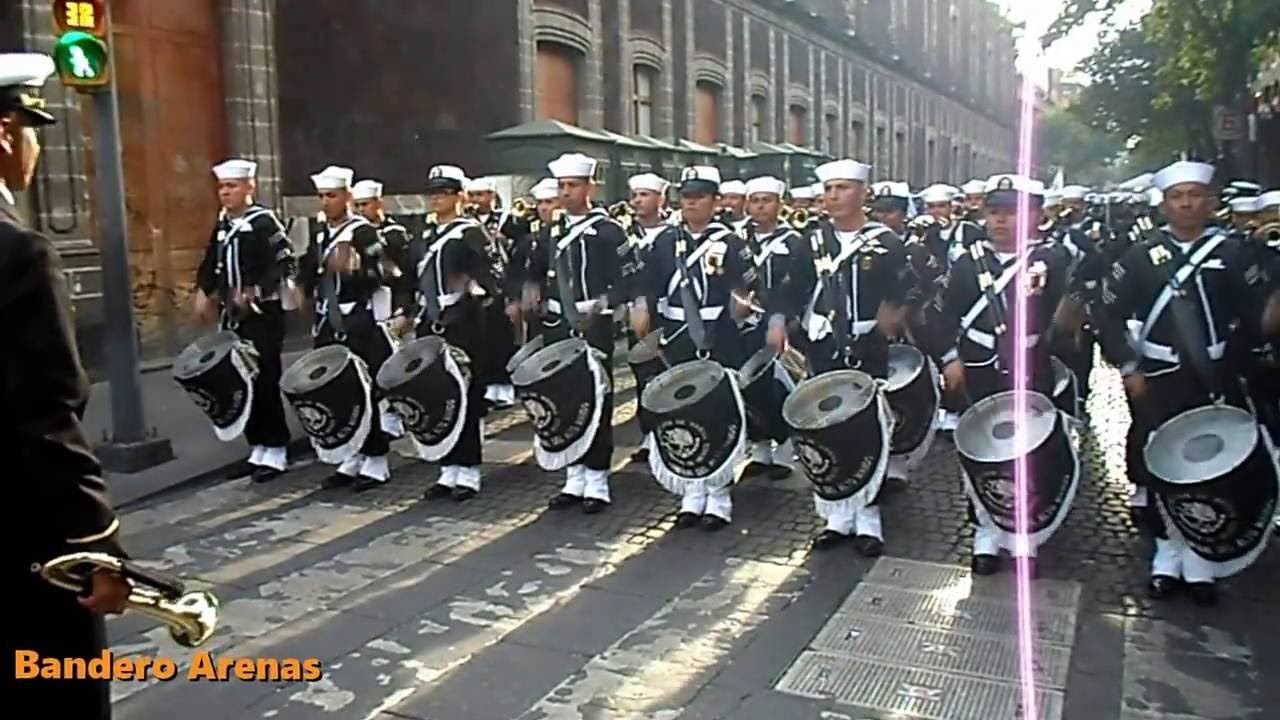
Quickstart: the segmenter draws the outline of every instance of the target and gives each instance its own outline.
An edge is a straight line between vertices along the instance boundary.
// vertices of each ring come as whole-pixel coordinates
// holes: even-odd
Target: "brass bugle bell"
[[[57,557],[39,567],[40,575],[51,584],[76,593],[84,592],[96,570],[105,570],[119,574],[131,581],[132,589],[126,604],[127,608],[159,620],[167,626],[173,639],[184,647],[194,648],[204,643],[213,633],[218,622],[219,602],[211,593],[202,591],[186,592],[181,583],[158,577],[154,574],[134,567],[124,560],[104,553],[80,552]]]

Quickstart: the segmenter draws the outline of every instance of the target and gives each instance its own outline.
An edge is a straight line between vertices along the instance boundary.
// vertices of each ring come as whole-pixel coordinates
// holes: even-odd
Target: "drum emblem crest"
[[[540,396],[534,395],[527,395],[522,398],[524,407],[531,417],[537,430],[544,430],[550,427],[554,419],[554,408],[548,400]]]
[[[1217,534],[1229,521],[1232,516],[1229,506],[1220,500],[1207,497],[1193,496],[1175,499],[1171,504],[1170,510],[1176,519],[1178,525],[1199,535],[1206,536]]]
[[[795,454],[811,478],[827,478],[832,469],[832,461],[828,454],[809,442],[795,442],[794,447]]]
[[[309,435],[317,435],[322,433],[333,423],[333,419],[328,411],[320,405],[313,403],[298,402],[295,407],[300,421]]]
[[[193,401],[205,415],[211,415],[216,405],[216,399],[207,391],[200,388],[196,388],[188,387],[188,392]]]
[[[988,504],[1006,515],[1013,515],[1016,491],[1013,479],[1002,473],[990,473],[980,478],[978,485],[982,497],[986,500]]]
[[[696,426],[683,422],[672,422],[660,429],[661,446],[679,461],[687,461],[693,459],[702,445],[706,442],[705,434]]]
[[[406,426],[412,428],[419,428],[424,420],[422,409],[417,403],[408,401],[403,398],[396,398],[389,401],[392,412],[398,415],[403,419]]]

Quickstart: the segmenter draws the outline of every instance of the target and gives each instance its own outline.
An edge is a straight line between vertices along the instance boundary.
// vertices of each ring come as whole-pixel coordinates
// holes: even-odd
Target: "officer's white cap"
[[[824,185],[828,182],[836,180],[845,180],[865,183],[870,178],[871,166],[851,159],[842,159],[819,165],[814,171],[815,176],[819,179],[819,184]]]
[[[571,178],[583,178],[594,179],[598,161],[590,157],[579,153],[569,153],[562,155],[548,164],[549,171],[556,179]]]
[[[739,195],[746,195],[747,191],[746,184],[740,180],[735,179],[721,182],[720,195],[727,195],[732,194]]]
[[[368,200],[381,198],[383,193],[383,184],[376,181],[367,179],[357,182],[352,188],[352,196],[353,200],[358,201]]]
[[[240,159],[231,159],[212,167],[212,172],[219,181],[231,180],[245,180],[255,177],[257,168],[257,162]]]
[[[785,193],[786,187],[785,183],[776,177],[768,176],[753,177],[745,183],[745,195],[750,196],[760,193],[773,194],[780,197]]]
[[[985,191],[989,193],[1001,190],[1013,190],[1031,195],[1042,196],[1046,193],[1042,182],[1018,174],[998,174],[990,177],[986,182]]]
[[[544,178],[534,185],[531,192],[532,197],[537,201],[556,199],[559,194],[559,186],[557,180],[553,178]]]
[[[681,175],[681,181],[682,185],[693,182],[709,183],[715,186],[717,192],[722,181],[719,169],[714,166],[690,166],[683,169]]]
[[[1187,183],[1210,185],[1214,176],[1215,166],[1205,163],[1190,161],[1179,161],[1171,164],[1155,174],[1153,184],[1163,192],[1176,185]]]
[[[329,166],[317,174],[310,176],[313,184],[317,190],[341,190],[350,189],[354,174],[353,169],[337,166]]]
[[[668,182],[663,178],[653,173],[644,173],[636,175],[630,177],[628,181],[629,189],[633,191],[643,190],[653,192],[659,194],[664,194],[668,186]]]
[[[426,186],[426,190],[430,191],[439,189],[455,191],[461,191],[468,181],[465,171],[460,167],[453,165],[436,165],[429,169]]]
[[[883,181],[876,183],[872,186],[875,197],[880,198],[893,198],[906,200],[910,198],[910,190],[909,186],[906,182],[894,181]]]
[[[920,193],[919,197],[921,201],[927,204],[950,202],[961,192],[953,186],[945,184],[934,184],[923,189]]]

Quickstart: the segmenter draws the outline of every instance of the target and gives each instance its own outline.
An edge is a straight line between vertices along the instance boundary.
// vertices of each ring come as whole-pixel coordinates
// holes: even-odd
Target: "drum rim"
[[[1070,389],[1072,373],[1066,363],[1056,356],[1050,355],[1050,362],[1052,370],[1055,374],[1054,379],[1053,396],[1056,397]],[[1057,373],[1061,367],[1062,377],[1061,388],[1058,387],[1059,383]]]
[[[1221,405],[1211,404],[1189,409],[1172,417],[1160,424],[1152,434],[1143,448],[1143,460],[1148,470],[1157,482],[1172,486],[1185,486],[1194,485],[1215,480],[1235,471],[1255,453],[1262,442],[1261,433],[1263,431],[1256,418],[1248,410],[1231,405]],[[1151,461],[1151,457],[1159,457],[1153,450],[1156,439],[1162,430],[1166,430],[1177,421],[1181,424],[1192,421],[1187,418],[1195,418],[1208,414],[1220,414],[1233,415],[1239,418],[1245,426],[1251,427],[1254,433],[1249,452],[1235,464],[1213,476],[1191,479],[1171,480],[1157,472]]]
[[[973,418],[982,414],[981,410],[996,404],[1005,399],[1015,396],[1019,391],[1009,390],[993,394],[973,404],[961,415],[953,432],[953,442],[958,454],[973,462],[982,463],[996,463],[1007,462],[1015,458],[1000,458],[982,457],[973,452],[971,448],[966,448],[964,441],[967,436],[962,431],[968,417],[971,424]],[[1027,394],[1029,402],[1038,397],[1047,414],[1054,418],[1046,433],[1040,438],[1030,438],[1028,442],[1029,452],[1033,452],[1039,448],[1056,433],[1056,429],[1061,423],[1061,410],[1053,403],[1052,399],[1037,391],[1027,389],[1020,392]]]
[[[643,365],[661,357],[661,331],[655,331],[638,340],[635,344],[628,348],[627,359],[629,365]],[[644,350],[645,358],[637,359],[636,355],[638,350]]]
[[[281,377],[280,386],[283,392],[296,394],[310,391],[322,387],[324,383],[318,383],[307,378],[302,378],[300,382],[297,377],[302,374],[302,368],[307,367],[308,361],[331,355],[341,357],[343,361],[329,379],[339,376],[352,361],[355,356],[346,346],[338,344],[312,349],[287,368]],[[308,386],[304,389],[296,386],[304,384]]]
[[[859,370],[849,369],[829,371],[807,379],[802,382],[788,395],[783,404],[782,414],[786,424],[797,430],[818,431],[830,428],[831,424],[818,425],[814,422],[797,422],[795,418],[795,407],[805,395],[805,389],[821,382],[834,382],[836,378],[841,377],[852,379],[865,379],[871,390],[865,402],[836,422],[843,422],[864,412],[874,403],[882,391],[879,382],[869,374]]]
[[[382,387],[393,384],[391,378],[392,373],[399,371],[398,382],[394,384],[398,385],[418,375],[433,363],[426,364],[416,372],[411,374],[403,371],[404,357],[419,354],[418,348],[430,346],[440,346],[436,353],[437,358],[441,357],[448,352],[448,343],[441,337],[434,335],[430,335],[425,337],[417,338],[399,347],[384,361],[379,369],[375,378],[376,384]]]
[[[766,346],[754,352],[738,370],[741,386],[746,387],[764,375],[768,368],[782,355],[774,348]],[[768,359],[756,360],[763,357]],[[746,372],[750,368],[752,373]]]
[[[717,362],[710,360],[700,360],[694,359],[676,365],[655,376],[646,384],[641,397],[640,406],[649,412],[660,414],[672,412],[675,408],[665,408],[653,409],[652,401],[665,386],[672,384],[671,378],[686,373],[691,373],[700,368],[707,368],[718,375],[716,382],[710,384],[705,391],[689,399],[682,407],[689,407],[702,401],[723,383],[729,371]]]
[[[173,367],[173,374],[180,379],[189,379],[197,376],[196,370],[211,368],[216,365],[239,344],[243,341],[238,334],[230,330],[222,330],[217,332],[204,335],[194,340],[185,347],[174,360]],[[216,350],[219,355],[217,360],[207,365],[201,365],[197,360],[211,350]]]
[[[923,352],[913,346],[899,343],[890,345],[888,349],[889,357],[888,367],[892,368],[892,357],[894,353],[901,354],[906,353],[917,359],[919,363],[916,370],[909,379],[895,386],[886,379],[884,390],[886,394],[894,393],[908,387],[918,380],[921,375],[928,371],[928,359]]]
[[[524,362],[541,350],[547,347],[545,335],[539,334],[528,341],[515,352],[506,364],[506,370],[509,375],[513,375]]]
[[[575,355],[580,353],[584,354],[589,351],[589,344],[582,338],[569,337],[547,345],[529,356],[511,375],[511,384],[516,387],[527,387],[538,381],[545,380],[546,377],[533,378],[526,382],[520,382],[528,372],[522,373],[525,368],[535,366],[534,359],[545,353],[550,354],[563,346],[572,346],[575,350]],[[562,369],[568,365],[561,365]]]

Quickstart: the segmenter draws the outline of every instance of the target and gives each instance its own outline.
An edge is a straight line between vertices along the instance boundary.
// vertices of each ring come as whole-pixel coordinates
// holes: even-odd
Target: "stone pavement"
[[[544,509],[560,480],[530,464],[528,423],[522,410],[507,411],[487,425],[485,490],[470,503],[420,500],[435,470],[401,458],[389,486],[362,494],[317,489],[327,468],[305,464],[274,483],[212,482],[143,504],[123,515],[128,550],[215,593],[222,600],[221,626],[203,648],[217,657],[318,657],[325,673],[314,682],[116,682],[117,718],[356,718],[436,720],[643,719],[1005,720],[1024,716],[1019,709],[1011,577],[975,578],[967,570],[970,540],[953,446],[940,437],[921,472],[885,502],[886,556],[872,562],[847,547],[811,554],[807,543],[819,526],[802,479],[745,481],[735,489],[734,523],[720,533],[672,529],[676,502],[626,456],[638,441],[633,383],[623,373],[615,419],[619,447],[613,507],[598,516]],[[1275,717],[1280,701],[1280,650],[1267,629],[1280,603],[1275,550],[1240,577],[1224,582],[1221,607],[1205,612],[1181,597],[1154,604],[1144,596],[1148,547],[1128,519],[1122,459],[1125,413],[1116,377],[1099,369],[1082,451],[1089,470],[1070,517],[1042,556],[1035,606],[1037,717],[1075,720],[1238,719]],[[115,652],[161,654],[187,663],[193,657],[144,617],[133,613],[109,622]]]

